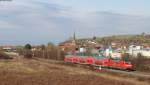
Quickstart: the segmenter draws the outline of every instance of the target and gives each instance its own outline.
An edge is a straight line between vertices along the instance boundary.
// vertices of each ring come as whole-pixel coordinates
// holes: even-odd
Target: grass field
[[[6,60],[1,60],[0,63],[0,85],[149,85],[149,83],[145,81],[141,81],[136,79],[137,78],[130,78],[121,76],[113,75],[101,72],[102,73],[97,73],[97,72],[86,69],[85,69],[78,67],[74,67],[68,66],[61,64],[55,62],[57,61],[46,60],[24,59],[20,58],[22,59]]]

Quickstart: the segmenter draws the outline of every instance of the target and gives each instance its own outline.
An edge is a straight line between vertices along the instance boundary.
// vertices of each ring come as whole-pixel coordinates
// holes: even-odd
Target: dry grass
[[[14,60],[0,61],[0,85],[143,85],[149,85],[145,82],[143,82],[137,81],[133,79],[125,79],[122,77],[120,77],[109,75],[105,73],[98,73],[85,69],[76,67],[76,68],[55,63],[47,60],[44,63],[44,60],[37,60],[31,59],[33,60],[24,59],[20,59],[18,60]],[[135,83],[136,82],[138,83]]]

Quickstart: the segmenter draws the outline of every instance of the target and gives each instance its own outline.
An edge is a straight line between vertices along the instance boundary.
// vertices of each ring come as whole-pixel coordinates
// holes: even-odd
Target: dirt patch
[[[126,82],[122,82],[116,81],[111,80],[100,77],[89,75],[78,75],[80,74],[73,75],[69,74],[59,71],[55,72],[51,72],[50,74],[50,72],[34,74],[29,74],[31,75],[23,73],[9,72],[1,72],[0,75],[1,76],[0,79],[0,85],[61,85],[59,84],[64,85],[85,85],[83,84],[90,85],[134,85],[134,84]]]

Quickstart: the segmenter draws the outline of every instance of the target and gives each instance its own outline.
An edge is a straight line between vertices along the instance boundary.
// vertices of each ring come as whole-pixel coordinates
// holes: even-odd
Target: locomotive
[[[85,64],[94,66],[98,66],[106,68],[110,68],[124,70],[132,71],[133,69],[133,64],[132,66],[131,62],[123,60],[123,59],[116,58],[115,60],[115,58],[111,58],[101,55],[87,56],[79,55],[76,54],[72,55],[66,55],[64,59],[65,62],[76,63],[81,64]]]

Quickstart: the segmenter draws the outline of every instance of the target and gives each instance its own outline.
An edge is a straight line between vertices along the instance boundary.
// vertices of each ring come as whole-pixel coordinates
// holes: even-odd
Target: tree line
[[[41,58],[49,59],[58,60],[63,60],[64,58],[64,52],[62,51],[61,50],[59,47],[54,45],[55,44],[49,43],[46,45],[33,46],[30,44],[26,44],[23,48],[19,49],[18,48],[19,55],[25,56],[24,57],[29,59],[34,57]]]

